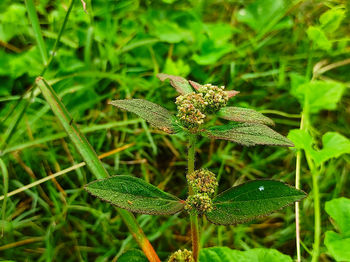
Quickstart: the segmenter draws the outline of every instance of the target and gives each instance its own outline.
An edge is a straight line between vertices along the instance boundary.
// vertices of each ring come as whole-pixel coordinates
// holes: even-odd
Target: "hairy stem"
[[[123,209],[117,208],[118,213],[127,226],[128,228],[135,240],[141,248],[150,262],[161,262],[153,247],[138,224],[133,214]]]
[[[196,262],[198,261],[199,255],[199,248],[200,250],[199,241],[199,230],[198,215],[194,212],[190,214],[191,229],[192,245],[192,247],[193,257],[195,261]],[[189,136],[188,155],[188,173],[190,173],[194,172],[195,151],[195,147],[197,136],[193,134]],[[193,194],[193,190],[189,185],[189,194],[191,195]]]

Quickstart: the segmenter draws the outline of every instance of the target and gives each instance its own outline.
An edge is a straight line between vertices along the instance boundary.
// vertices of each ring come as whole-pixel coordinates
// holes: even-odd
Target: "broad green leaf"
[[[190,66],[181,59],[176,60],[178,61],[174,61],[170,58],[167,58],[165,64],[164,72],[168,74],[179,75],[187,75],[189,74],[191,70]]]
[[[210,138],[218,139],[222,139],[232,141],[244,145],[248,146],[259,145],[268,145],[285,146],[290,147],[294,146],[290,140],[283,136],[279,134],[270,128],[264,125],[260,124],[254,124],[247,123],[243,124],[231,125],[226,125],[213,127],[203,131],[202,133]]]
[[[279,181],[269,180],[255,180],[231,188],[215,197],[213,200],[213,211],[206,214],[208,220],[215,224],[228,225],[242,223],[246,222],[259,217],[267,215],[286,206],[302,199],[307,196],[304,192]]]
[[[118,207],[137,213],[157,215],[168,215],[176,213],[182,210],[184,206],[183,201],[174,196],[163,191],[141,179],[130,176],[121,175],[100,180],[94,181],[86,185],[85,189],[91,194]]]
[[[332,199],[334,200],[328,201],[326,202],[325,209],[328,215],[332,217],[339,229],[342,234],[346,236],[350,237],[350,199],[342,197],[343,198]]]
[[[294,144],[296,148],[305,150],[312,158],[316,165],[318,166],[332,158],[337,158],[343,154],[350,153],[350,140],[343,136],[335,132],[328,132],[322,136],[323,148],[320,150],[315,150],[313,147],[315,142],[309,133],[305,130],[294,129],[290,131],[288,137]]]
[[[220,109],[218,113],[218,116],[224,119],[239,122],[254,123],[270,125],[274,125],[274,122],[269,118],[258,112],[254,110],[245,108],[237,107],[225,107],[221,109]]]
[[[341,233],[337,233],[332,231],[326,231],[324,242],[330,254],[334,257],[336,261],[350,261],[350,222],[350,199],[346,198],[339,198],[326,202],[325,209],[327,213],[331,216],[338,228]]]
[[[150,123],[154,126],[168,133],[175,133],[174,116],[166,109],[156,104],[146,100],[140,99],[129,99],[127,100],[115,100],[109,103],[112,105],[128,111],[136,114]]]
[[[311,136],[306,130],[294,129],[292,130],[290,130],[288,135],[287,137],[293,142],[295,147],[298,149],[302,149],[311,154],[315,151],[313,148],[314,142],[313,138]]]
[[[179,24],[168,20],[159,21],[155,20],[153,29],[151,33],[152,34],[158,37],[162,42],[173,43],[178,43],[189,38],[190,38],[190,33],[177,25]]]
[[[326,51],[330,50],[332,46],[331,42],[330,42],[322,29],[318,27],[312,26],[310,26],[307,30],[307,34],[310,40],[319,48]]]
[[[129,250],[124,253],[118,258],[118,262],[147,262],[149,261],[142,251],[137,249],[132,249],[130,250]]]
[[[350,140],[343,136],[335,132],[327,132],[327,133],[323,135],[322,140],[323,148],[312,155],[316,164],[319,165],[332,158],[336,158],[342,155],[343,154],[350,153]]]
[[[343,236],[332,231],[327,231],[325,234],[325,238],[324,242],[330,254],[334,257],[336,261],[347,262],[345,261],[349,262],[350,260],[350,237],[343,237]]]
[[[301,105],[305,106],[304,104],[306,95],[306,102],[308,103],[309,113],[317,113],[321,110],[334,110],[337,108],[337,104],[340,100],[345,89],[345,87],[342,83],[331,81],[312,81],[298,86],[293,94],[299,101]]]
[[[197,64],[202,65],[210,65],[216,63],[220,58],[229,53],[234,49],[233,43],[218,43],[216,42],[212,39],[208,39],[202,43],[200,54],[194,54],[192,58]]]
[[[213,247],[201,249],[199,259],[200,262],[293,262],[292,258],[287,255],[285,255],[274,249],[256,248],[245,251],[233,250],[227,247]]]
[[[321,25],[322,29],[323,30],[328,33],[331,33],[338,29],[339,26],[342,21],[345,17],[345,10],[342,9],[332,8],[321,15],[320,20]]]
[[[258,33],[266,33],[272,30],[289,27],[293,24],[287,23],[284,21],[279,22],[283,17],[288,9],[288,1],[284,0],[257,0],[252,3],[245,8],[240,10],[237,14],[237,21],[245,23],[248,25]]]
[[[156,75],[162,81],[166,81],[164,80],[168,79],[170,80],[170,84],[181,94],[185,94],[194,92],[194,91],[187,80],[184,78],[179,76],[169,75],[161,73]]]

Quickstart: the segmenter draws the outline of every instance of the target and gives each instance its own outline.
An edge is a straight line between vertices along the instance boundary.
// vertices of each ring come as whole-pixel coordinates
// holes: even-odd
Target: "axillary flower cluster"
[[[206,84],[197,88],[197,92],[193,92],[188,94],[178,96],[176,100],[177,107],[178,111],[177,116],[185,127],[189,129],[195,129],[202,125],[208,113],[213,113],[217,111],[226,105],[229,98],[227,93],[224,90],[224,86],[219,87],[211,84]]]
[[[189,185],[192,189],[195,194],[188,196],[187,201],[186,199],[185,209],[190,212],[194,211],[198,214],[201,215],[204,213],[212,211],[212,202],[211,197],[213,196],[218,185],[215,174],[205,169],[201,169],[187,175],[187,180]]]

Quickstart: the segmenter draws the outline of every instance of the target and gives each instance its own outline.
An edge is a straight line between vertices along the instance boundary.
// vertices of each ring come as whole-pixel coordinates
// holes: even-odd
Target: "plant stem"
[[[67,134],[86,163],[91,172],[99,179],[106,178],[110,175],[101,163],[98,157],[86,138],[81,132],[76,124],[73,120],[70,114],[56,94],[53,88],[48,84],[46,80],[39,76],[36,81],[36,82],[48,104],[49,104],[53,112],[65,130]],[[160,262],[158,257],[152,246],[146,237],[143,231],[138,224],[133,214],[120,208],[116,208],[120,215],[135,239],[142,249],[150,262]]]
[[[300,241],[300,226],[299,215],[300,211],[299,206],[299,202],[295,202],[295,213],[296,233],[296,238],[297,258],[297,262],[301,262],[301,258]],[[296,170],[295,185],[296,189],[300,189],[300,183],[301,163],[301,159],[302,153],[300,150],[297,152],[296,159]],[[304,126],[305,112],[303,111],[301,116],[300,129],[300,130],[304,130]]]
[[[313,169],[311,170],[312,176],[313,188],[314,208],[314,241],[312,257],[312,262],[316,262],[318,261],[320,245],[321,229],[321,216],[320,203],[320,199],[318,181],[319,175],[317,170]]]
[[[194,261],[197,262],[199,257],[199,252],[200,248],[199,243],[199,230],[198,215],[194,212],[190,214],[191,229],[192,245],[192,249]],[[189,138],[188,153],[188,173],[190,173],[194,172],[195,152],[195,146],[197,138],[196,134],[191,134]],[[192,188],[189,185],[189,195],[191,195],[194,193]]]
[[[124,222],[127,226],[132,235],[136,241],[143,251],[150,262],[161,262],[153,247],[138,224],[133,214],[123,209],[117,208],[118,213],[121,217]]]

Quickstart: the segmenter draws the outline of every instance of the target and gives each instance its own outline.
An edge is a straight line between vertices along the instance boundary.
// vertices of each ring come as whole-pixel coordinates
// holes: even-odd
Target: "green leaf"
[[[245,8],[240,10],[237,14],[237,21],[245,23],[257,32],[263,34],[275,29],[288,28],[293,24],[283,21],[279,22],[283,17],[288,9],[288,1],[284,0],[257,0],[252,3]]]
[[[334,200],[328,201],[326,202],[325,209],[328,215],[329,215],[333,218],[339,229],[342,234],[346,236],[350,237],[350,199],[342,197],[343,198],[332,199]]]
[[[300,200],[306,197],[306,193],[279,181],[269,180],[255,180],[231,188],[215,197],[213,200],[213,211],[206,214],[208,220],[215,224],[227,225],[243,223],[262,216],[265,216],[288,205]]]
[[[225,55],[231,52],[234,48],[234,47],[231,41],[231,43],[220,43],[216,42],[212,39],[206,39],[202,44],[200,54],[195,54],[193,55],[193,59],[197,64],[202,65],[209,65],[214,64],[221,58]]]
[[[268,145],[285,146],[290,147],[294,146],[292,142],[285,137],[279,134],[270,128],[264,125],[260,124],[253,124],[245,123],[247,124],[227,125],[213,127],[203,131],[202,133],[210,138],[218,139],[222,139],[232,141],[246,146],[261,145]]]
[[[328,133],[324,134],[322,138],[323,148],[315,153],[313,155],[316,165],[319,165],[332,158],[337,158],[343,154],[350,153],[350,140],[336,132],[326,132]]]
[[[274,125],[274,122],[269,118],[258,112],[254,110],[245,108],[237,107],[225,107],[221,109],[220,109],[218,113],[218,116],[224,119],[239,122],[253,123],[270,125]]]
[[[185,78],[178,76],[171,75],[160,73],[161,74],[157,74],[157,77],[162,81],[166,81],[164,80],[168,79],[170,80],[170,84],[181,94],[185,94],[194,92],[194,91],[187,80]]]
[[[245,251],[233,250],[227,247],[213,247],[201,249],[199,259],[200,262],[260,262],[293,262],[292,258],[287,255],[285,255],[274,249],[256,248]]]
[[[183,201],[174,196],[163,191],[141,179],[130,176],[121,175],[100,180],[94,181],[86,185],[85,188],[89,193],[118,207],[137,213],[157,215],[168,215],[176,213],[182,210],[184,206]]]
[[[335,222],[338,228],[339,228],[340,234],[332,231],[327,231],[325,235],[325,244],[330,254],[334,257],[336,261],[350,261],[350,222],[350,199],[346,198],[339,198],[326,202],[325,208],[326,212],[330,215]]]
[[[330,50],[332,46],[331,42],[330,42],[322,29],[318,27],[312,26],[310,26],[307,30],[307,34],[310,40],[313,41],[316,46],[321,49],[326,51]]]
[[[150,123],[154,126],[170,134],[175,133],[174,116],[166,109],[156,104],[146,100],[140,99],[130,99],[126,100],[115,100],[110,102],[112,105],[136,114]]]
[[[350,248],[349,250],[350,244],[350,237],[343,237],[339,234],[336,233],[332,231],[327,231],[325,234],[325,238],[324,242],[330,254],[334,257],[336,261],[347,262],[345,261],[350,261]]]
[[[345,10],[336,8],[332,8],[321,15],[320,20],[321,25],[322,29],[323,30],[328,33],[331,33],[337,30],[340,24],[345,17]]]
[[[311,154],[315,151],[313,148],[314,142],[313,138],[311,136],[306,130],[294,129],[295,130],[290,130],[290,131],[287,137],[294,143],[294,146],[298,149],[302,149]]]
[[[298,129],[290,131],[288,137],[294,144],[296,148],[305,150],[305,152],[309,154],[312,158],[316,165],[318,166],[332,158],[337,158],[343,154],[350,153],[350,140],[343,136],[335,132],[328,132],[322,136],[323,148],[320,150],[315,150],[313,147],[315,143],[314,139],[311,136],[306,130],[301,130]]]
[[[342,83],[331,81],[312,81],[307,83],[300,85],[296,88],[292,94],[299,100],[300,104],[304,106],[305,99],[310,113],[317,113],[322,110],[334,110],[337,108],[337,104],[340,100],[345,89],[345,87]]]
[[[130,250],[129,250],[124,253],[118,258],[118,262],[147,262],[149,261],[142,251],[137,249],[132,249]]]

